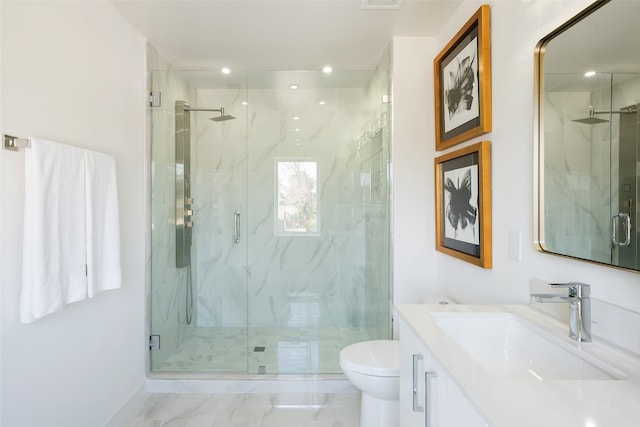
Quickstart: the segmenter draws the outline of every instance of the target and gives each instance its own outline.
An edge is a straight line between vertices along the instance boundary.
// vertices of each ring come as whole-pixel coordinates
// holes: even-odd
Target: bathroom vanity
[[[528,305],[443,305],[406,304],[396,306],[396,318],[399,323],[401,352],[400,387],[400,426],[461,427],[489,426],[502,427],[568,427],[637,426],[640,421],[640,356],[606,343],[596,335],[591,343],[579,343],[569,338],[566,324]]]
[[[463,426],[470,427],[484,427],[489,425],[464,394],[462,390],[451,378],[441,362],[433,356],[418,334],[414,332],[409,324],[401,317],[399,321],[401,357],[400,372],[400,426],[407,427]]]

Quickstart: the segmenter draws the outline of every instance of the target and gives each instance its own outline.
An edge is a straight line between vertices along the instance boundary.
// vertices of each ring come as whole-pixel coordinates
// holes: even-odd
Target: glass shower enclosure
[[[152,71],[151,89],[161,100],[160,106],[150,107],[151,123],[152,250],[150,303],[152,347],[150,355],[152,373],[185,372],[268,374],[339,374],[338,357],[341,348],[356,341],[390,338],[391,296],[390,269],[390,189],[389,72],[385,70],[323,73],[312,71],[268,71],[235,72],[225,76],[214,71]]]

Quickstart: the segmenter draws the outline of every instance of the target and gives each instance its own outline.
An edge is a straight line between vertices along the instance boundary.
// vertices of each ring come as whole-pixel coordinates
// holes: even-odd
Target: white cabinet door
[[[420,341],[415,334],[412,333],[402,318],[399,322],[400,340],[400,353],[401,357],[400,370],[400,426],[405,427],[425,427],[424,396],[424,377],[425,367],[428,362],[429,357],[425,347]]]
[[[403,319],[400,319],[399,325],[401,354],[400,375],[400,427],[488,427],[487,423],[476,409],[453,381],[439,362],[430,356],[428,349],[411,330]]]
[[[427,399],[427,409],[431,424],[426,424],[427,427],[488,427],[487,423],[477,410],[466,397],[458,386],[450,377],[434,357],[430,359],[430,371],[432,375],[426,379],[427,383],[426,389],[428,390]]]

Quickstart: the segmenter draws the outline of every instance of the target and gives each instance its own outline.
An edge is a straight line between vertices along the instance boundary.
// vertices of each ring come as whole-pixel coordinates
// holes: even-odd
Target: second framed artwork
[[[492,243],[490,147],[490,141],[483,141],[435,158],[436,250],[487,269],[492,267]]]
[[[434,60],[436,150],[440,151],[464,141],[491,131],[492,126],[491,95],[490,7],[483,4]]]

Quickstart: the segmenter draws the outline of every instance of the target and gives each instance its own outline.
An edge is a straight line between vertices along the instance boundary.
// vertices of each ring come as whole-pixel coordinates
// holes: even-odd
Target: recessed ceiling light
[[[292,84],[288,87],[293,90],[298,89],[299,86],[296,84]]]
[[[592,77],[596,75],[596,72],[594,71],[589,71],[585,72],[584,76],[587,77]]]
[[[319,105],[324,105],[327,103],[324,101],[319,101]]]
[[[299,117],[297,116],[295,116],[291,118],[294,120],[299,120]]]
[[[231,72],[230,68],[224,67],[220,69],[221,73],[226,74],[230,74]]]
[[[322,70],[323,72],[328,74],[332,72],[333,71],[331,66],[324,66]]]
[[[300,130],[301,129],[297,128],[296,127],[295,132],[299,132]]]
[[[241,104],[245,106],[249,104],[248,103],[247,101],[242,101]]]

